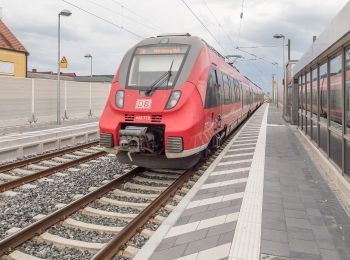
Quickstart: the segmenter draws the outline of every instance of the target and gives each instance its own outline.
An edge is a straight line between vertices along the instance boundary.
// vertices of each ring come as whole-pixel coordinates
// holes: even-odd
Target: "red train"
[[[213,148],[220,146],[223,139],[228,134],[245,118],[262,104],[264,98],[262,90],[241,74],[232,66],[225,62],[225,58],[216,51],[200,38],[186,34],[180,35],[163,35],[146,39],[137,44],[126,53],[114,78],[110,94],[99,123],[100,129],[100,144],[105,147],[108,152],[116,154],[121,162],[152,168],[167,168],[186,169],[197,163],[201,156]]]

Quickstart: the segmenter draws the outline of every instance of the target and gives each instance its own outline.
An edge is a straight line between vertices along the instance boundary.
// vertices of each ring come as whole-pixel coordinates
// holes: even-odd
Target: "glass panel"
[[[302,88],[301,99],[302,109],[304,110],[306,108],[305,101],[306,101],[305,98],[305,91],[304,87],[305,83],[305,77],[303,74],[302,79],[302,85],[301,90]]]
[[[310,115],[311,115],[311,76],[310,78],[311,74],[310,72],[306,74],[306,106],[307,114]]]
[[[318,124],[316,119],[313,120],[312,129],[312,138],[317,144],[318,142]]]
[[[350,158],[350,141],[345,141],[345,158]],[[345,159],[345,174],[347,174],[350,178],[350,161],[349,159]]]
[[[310,117],[309,121],[310,125],[309,123],[309,130],[310,128],[309,133],[309,135],[312,139],[313,133],[313,122]]]
[[[350,135],[350,50],[349,48],[346,52],[346,92],[345,104],[346,104],[345,108],[346,122],[346,133]],[[348,156],[347,158],[349,158]]]
[[[312,138],[318,145],[318,131],[319,131],[318,129],[319,125],[316,118],[315,120],[314,118],[313,123],[313,127]]]
[[[326,153],[327,153],[327,130],[328,132],[327,128],[321,125],[320,126],[320,146],[322,150]]]
[[[312,72],[312,94],[311,92],[312,98],[312,113],[317,116],[318,110],[317,106],[318,94],[318,83],[317,79],[318,77],[317,73],[317,69],[314,69]]]
[[[183,45],[158,45],[154,46],[146,46],[137,48],[133,57],[130,69],[128,83],[128,87],[149,88],[153,84],[158,81],[158,85],[162,87],[174,86],[177,75],[178,74],[185,57],[188,47]]]
[[[333,58],[330,62],[330,125],[340,129],[341,131],[342,119],[342,64],[342,60],[341,55],[336,56],[338,57]]]
[[[326,121],[328,115],[327,110],[327,102],[328,98],[327,93],[327,85],[328,81],[327,74],[327,63],[324,64],[319,67],[320,81],[320,89],[319,87],[320,92],[319,101],[320,121],[328,122]]]
[[[330,134],[330,157],[341,169],[342,165],[342,145],[341,136],[340,136],[336,134],[331,131]]]

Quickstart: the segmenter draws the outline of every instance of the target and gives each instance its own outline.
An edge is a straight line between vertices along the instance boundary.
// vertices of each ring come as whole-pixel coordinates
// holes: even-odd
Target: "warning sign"
[[[60,62],[60,68],[67,68],[68,67],[68,63],[66,58],[67,57],[63,56]]]

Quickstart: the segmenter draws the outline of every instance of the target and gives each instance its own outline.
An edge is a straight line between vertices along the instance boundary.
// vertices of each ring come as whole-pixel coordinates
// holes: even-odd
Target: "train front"
[[[128,51],[123,60],[113,81],[110,95],[100,121],[100,143],[110,153],[117,154],[119,161],[149,168],[187,169],[193,166],[200,159],[200,153],[206,146],[203,136],[203,105],[201,96],[195,84],[189,81],[189,77],[196,78],[193,68],[198,61],[198,57],[202,47],[202,42],[195,37],[185,36],[162,36],[144,40]]]

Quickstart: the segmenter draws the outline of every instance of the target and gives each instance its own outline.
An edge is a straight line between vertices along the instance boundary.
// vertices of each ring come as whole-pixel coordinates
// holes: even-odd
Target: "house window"
[[[0,74],[5,75],[14,75],[14,64],[13,62],[1,61],[0,62]]]

